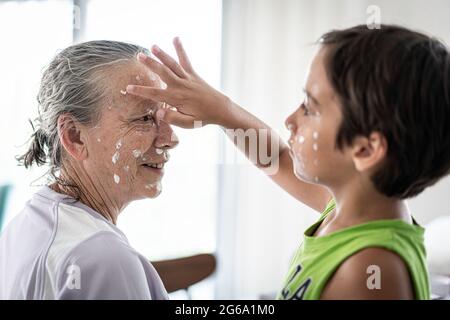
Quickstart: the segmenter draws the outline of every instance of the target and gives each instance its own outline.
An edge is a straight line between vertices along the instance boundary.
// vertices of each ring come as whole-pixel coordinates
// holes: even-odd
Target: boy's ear
[[[388,144],[385,138],[381,133],[377,132],[372,132],[369,137],[359,136],[354,139],[351,149],[352,154],[352,158],[356,169],[361,172],[370,170],[374,168],[383,161],[387,153]]]
[[[87,157],[87,150],[83,133],[83,129],[81,125],[72,115],[68,114],[61,114],[58,119],[58,132],[60,139],[62,145],[68,154],[73,158],[79,161],[85,160]]]

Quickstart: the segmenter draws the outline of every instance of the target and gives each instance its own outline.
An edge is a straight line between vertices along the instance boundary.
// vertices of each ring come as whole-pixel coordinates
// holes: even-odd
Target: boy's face
[[[338,185],[348,180],[355,171],[349,147],[339,151],[335,146],[336,137],[342,117],[338,99],[328,79],[324,64],[324,60],[326,52],[326,47],[321,47],[311,63],[306,82],[305,91],[305,99],[298,109],[286,119],[286,125],[292,134],[289,140],[290,154],[293,160],[294,172],[299,179],[309,182],[318,183],[329,186]]]

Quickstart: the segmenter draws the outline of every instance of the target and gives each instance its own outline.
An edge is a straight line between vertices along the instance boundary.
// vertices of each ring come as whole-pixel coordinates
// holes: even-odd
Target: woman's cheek
[[[147,157],[148,151],[150,149],[153,138],[147,134],[143,134],[140,130],[129,134],[121,139],[117,141],[114,152],[110,161],[117,167],[117,171],[121,173],[126,179],[126,183],[133,183],[137,175],[140,163],[150,161]],[[117,178],[114,177],[114,180],[117,184]]]
[[[113,182],[117,185],[126,184],[130,184],[134,179],[136,175],[137,169],[137,164],[139,159],[142,155],[141,149],[136,142],[128,142],[130,140],[123,136],[116,139],[112,147],[110,147],[109,158],[109,164],[112,168],[112,173],[111,178]]]

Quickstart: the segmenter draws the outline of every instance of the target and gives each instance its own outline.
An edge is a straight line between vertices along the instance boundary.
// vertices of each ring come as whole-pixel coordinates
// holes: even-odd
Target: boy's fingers
[[[169,55],[157,46],[155,45],[153,46],[152,47],[152,53],[167,67],[175,74],[179,77],[182,78],[186,78],[186,74],[182,67]]]
[[[164,119],[167,123],[172,124],[179,127],[187,129],[191,129],[194,128],[194,117],[189,115],[183,114],[177,111],[171,110],[170,108],[165,110]]]
[[[189,59],[179,38],[175,37],[173,41],[173,43],[175,47],[178,58],[182,67],[189,73],[194,73],[194,71],[191,64]]]
[[[162,80],[166,83],[172,83],[178,78],[169,68],[152,58],[148,56],[143,53],[138,53],[137,57],[138,61],[142,63],[152,71],[159,75]]]

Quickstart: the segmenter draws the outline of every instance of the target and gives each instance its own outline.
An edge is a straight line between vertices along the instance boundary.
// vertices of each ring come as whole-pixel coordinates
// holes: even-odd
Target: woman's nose
[[[163,121],[160,121],[158,131],[158,135],[155,141],[155,143],[156,147],[161,148],[171,149],[177,146],[179,142],[178,138],[172,129],[170,125]]]

